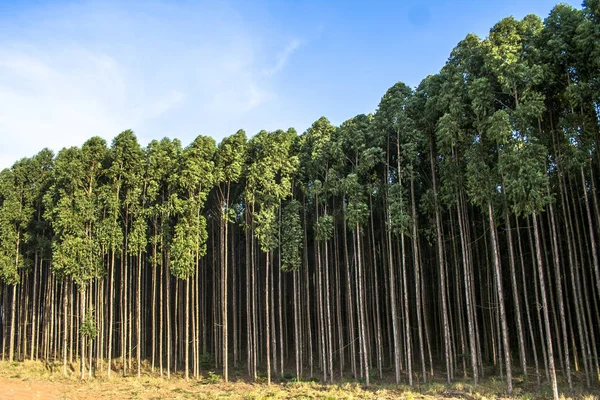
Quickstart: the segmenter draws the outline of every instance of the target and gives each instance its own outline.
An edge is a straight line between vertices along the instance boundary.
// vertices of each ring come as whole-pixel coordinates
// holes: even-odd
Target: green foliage
[[[315,223],[315,240],[320,241],[326,241],[330,240],[333,236],[333,217],[330,215],[321,215]]]
[[[202,257],[206,252],[206,242],[208,235],[206,228],[206,219],[201,212],[209,192],[215,182],[215,175],[214,158],[216,147],[213,139],[205,136],[199,136],[183,151],[182,164],[177,181],[177,195],[174,199],[173,205],[174,211],[178,218],[174,228],[174,234],[171,244],[171,273],[178,278],[187,279],[195,273],[197,257]]]
[[[96,137],[89,140],[80,149],[72,148],[61,150],[56,157],[54,171],[54,182],[44,199],[46,210],[45,217],[50,221],[56,235],[52,247],[53,271],[59,275],[71,277],[81,290],[94,278],[101,276],[103,271],[100,255],[100,244],[105,233],[100,222],[99,182],[103,173],[103,168],[108,151],[104,140]]]
[[[219,383],[222,379],[221,375],[214,373],[216,372],[210,371],[209,371],[206,377],[205,376],[202,382],[205,384],[215,384]]]
[[[209,353],[204,353],[199,356],[199,364],[200,368],[206,370],[210,368],[214,363],[213,356]]]
[[[495,195],[498,191],[497,180],[497,172],[489,166],[486,162],[483,145],[479,143],[475,143],[467,154],[467,192],[470,198],[471,202],[483,208],[487,206],[488,202],[492,201]]]
[[[389,197],[388,195],[390,217],[389,221],[390,225],[389,228],[396,234],[409,234],[412,226],[412,219],[410,214],[409,214],[405,198],[404,188],[399,184],[394,184],[389,187]]]
[[[29,264],[22,246],[31,241],[32,237],[29,233],[29,228],[35,212],[34,204],[39,197],[38,189],[35,178],[40,168],[35,159],[24,158],[16,162],[10,169],[6,169],[0,172],[0,281],[13,286],[20,281],[18,270]]]
[[[292,129],[286,132],[282,131],[271,132],[261,131],[249,141],[248,148],[246,170],[246,189],[245,196],[253,211],[254,233],[259,242],[260,247],[263,252],[269,252],[277,247],[277,216],[276,209],[282,201],[292,194],[292,182],[298,166],[298,157],[293,152],[293,145],[297,135]]]
[[[218,183],[224,182],[234,182],[240,179],[243,169],[243,162],[245,157],[246,135],[243,130],[238,130],[234,135],[224,138],[219,145],[216,154],[215,168],[216,180]]]
[[[94,309],[88,310],[82,323],[80,327],[80,333],[87,338],[92,340],[96,338],[98,333],[95,318]]]
[[[303,246],[302,233],[303,235],[300,217],[301,204],[297,201],[293,200],[287,203],[283,208],[282,212],[281,233],[282,271],[298,271],[301,265],[301,251]]]
[[[547,152],[546,148],[535,141],[526,141],[522,140],[512,144],[511,146],[501,153],[499,161],[500,165],[500,170],[505,178],[505,189],[513,211],[516,215],[536,213],[541,212],[549,201],[546,190],[548,183],[548,176],[546,172],[546,156]]]
[[[342,183],[348,198],[345,214],[348,225],[351,229],[354,229],[356,225],[362,225],[367,221],[369,214],[369,209],[365,201],[365,197],[360,184],[358,180],[358,176],[353,173],[347,176]]]

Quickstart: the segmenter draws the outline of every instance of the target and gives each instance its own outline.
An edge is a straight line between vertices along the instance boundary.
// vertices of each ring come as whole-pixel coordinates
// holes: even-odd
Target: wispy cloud
[[[24,13],[22,23],[13,23],[10,28],[0,28],[0,63],[0,168],[7,167],[20,157],[31,156],[45,146],[57,151],[61,148],[80,144],[93,135],[101,136],[109,141],[122,130],[132,128],[144,144],[151,139],[166,136],[177,137],[188,143],[199,133],[210,135],[217,139],[240,128],[256,129],[248,124],[257,124],[255,113],[268,114],[268,107],[278,95],[272,77],[284,68],[291,55],[302,43],[297,39],[290,41],[280,53],[273,55],[264,52],[269,47],[264,36],[247,28],[242,18],[224,5],[192,9],[190,4],[174,5],[155,3],[145,9],[143,15],[139,10],[123,8],[117,3],[91,2],[63,8]],[[126,28],[119,33],[113,29],[115,23]],[[272,67],[262,60],[276,60]],[[45,18],[50,14],[61,18]]]
[[[276,59],[276,63],[271,67],[263,70],[264,76],[272,76],[278,73],[284,68],[292,54],[303,44],[299,39],[294,39],[287,43],[283,50],[277,55]]]

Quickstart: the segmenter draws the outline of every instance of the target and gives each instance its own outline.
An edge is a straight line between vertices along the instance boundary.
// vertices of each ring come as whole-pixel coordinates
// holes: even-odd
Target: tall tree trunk
[[[598,257],[597,245],[594,231],[593,226],[592,215],[590,210],[590,206],[588,196],[584,171],[583,166],[580,169],[582,185],[582,188],[584,196],[584,202],[586,211],[587,223],[588,224],[592,258],[593,264],[594,275],[598,292],[600,294],[600,269]]]
[[[546,333],[546,337],[548,352],[548,360],[551,377],[551,381],[553,393],[553,396],[555,400],[559,398],[554,362],[552,340],[551,336],[549,312],[546,296],[545,281],[541,253],[541,249],[538,230],[538,222],[536,213],[533,213],[532,217],[533,219],[533,223],[537,262],[540,284],[540,290],[542,298],[542,303]]]
[[[464,286],[465,294],[465,300],[467,311],[467,323],[469,335],[469,345],[471,361],[471,366],[474,384],[478,384],[478,376],[477,353],[474,318],[476,317],[474,311],[474,306],[472,303],[471,271],[470,252],[468,245],[467,236],[465,226],[466,221],[464,221],[465,217],[463,210],[462,192],[459,196],[459,200],[457,203],[457,215],[459,226],[461,248],[463,259]]]
[[[365,381],[368,386],[370,382],[369,365],[368,345],[366,338],[366,327],[365,318],[366,320],[364,293],[362,282],[363,277],[362,264],[362,256],[361,251],[362,247],[360,238],[361,232],[358,222],[355,227],[356,245],[356,249],[358,264],[357,262],[358,278],[358,295],[360,319],[360,327],[362,339],[362,356],[364,364]]]
[[[435,210],[436,236],[438,264],[440,273],[441,296],[442,308],[442,313],[444,345],[444,352],[446,367],[447,382],[450,383],[452,374],[451,357],[451,349],[449,323],[448,316],[447,294],[446,283],[446,271],[444,259],[444,246],[442,238],[442,229],[441,220],[438,197],[438,191],[437,177],[434,158],[433,138],[430,141],[430,162],[435,202],[434,206]]]
[[[137,341],[136,348],[137,374],[139,378],[141,375],[141,349],[142,345],[141,332],[141,288],[142,278],[141,280],[142,266],[142,253],[140,250],[138,253],[137,284],[136,309],[137,316],[136,327],[136,337]]]
[[[517,329],[519,352],[524,379],[527,380],[527,366],[525,350],[524,339],[521,317],[520,297],[519,295],[516,277],[515,259],[514,254],[512,231],[509,214],[506,211],[505,216],[508,246],[511,281],[517,326]]]
[[[270,289],[269,280],[270,264],[269,266],[270,256],[270,252],[266,252],[265,286],[265,305],[266,325],[265,329],[266,335],[266,350],[267,372],[267,384],[270,385],[271,383],[271,369],[270,346],[270,341],[269,300],[269,293]]]
[[[552,245],[552,249],[555,271],[555,276],[560,318],[561,327],[563,339],[567,380],[570,389],[573,389],[570,363],[569,346],[568,341],[564,302],[563,301],[563,295],[561,271],[560,265],[559,246],[557,236],[557,231],[554,210],[552,203],[548,205],[551,222],[550,220]]]
[[[63,341],[62,345],[63,359],[63,375],[66,376],[67,374],[67,337],[68,333],[67,328],[67,282],[68,280],[66,276],[63,280]]]
[[[500,311],[501,332],[504,350],[504,354],[506,369],[507,389],[508,395],[512,394],[512,376],[509,344],[508,331],[505,308],[500,261],[499,248],[496,233],[496,228],[493,213],[494,211],[491,202],[488,202],[488,209],[492,250],[494,262],[494,269],[495,273],[498,299]]]

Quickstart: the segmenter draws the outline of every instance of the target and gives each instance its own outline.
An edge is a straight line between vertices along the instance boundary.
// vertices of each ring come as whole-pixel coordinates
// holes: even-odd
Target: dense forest
[[[599,263],[600,211],[598,193],[600,166],[600,0],[586,0],[581,10],[558,4],[544,21],[534,15],[500,20],[483,40],[470,33],[455,47],[440,73],[425,78],[416,89],[398,82],[385,93],[374,114],[356,116],[335,127],[323,116],[300,136],[294,129],[260,132],[248,139],[242,129],[217,145],[211,137],[199,136],[185,148],[178,139],[153,140],[144,149],[130,130],[121,133],[109,144],[97,137],[54,154],[48,148],[0,172],[0,317],[3,360],[49,360],[67,368],[79,368],[81,377],[141,374],[142,369],[164,376],[198,377],[202,370],[220,371],[226,382],[232,374],[270,381],[274,377],[318,378],[327,383],[350,376],[367,383],[386,377],[410,385],[433,378],[478,380],[489,373],[504,380],[509,394],[516,377],[551,386],[557,398],[557,380],[600,385],[600,268]]]

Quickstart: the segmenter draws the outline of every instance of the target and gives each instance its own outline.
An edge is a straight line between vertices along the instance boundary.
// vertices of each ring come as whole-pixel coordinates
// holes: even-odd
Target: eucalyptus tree
[[[422,81],[416,90],[409,107],[409,113],[414,121],[419,134],[426,139],[429,149],[428,153],[432,187],[427,196],[432,199],[432,204],[435,221],[435,227],[437,258],[441,293],[442,313],[442,326],[444,341],[444,356],[446,367],[446,374],[447,382],[451,382],[453,378],[452,345],[449,312],[449,294],[447,280],[448,269],[445,260],[445,244],[443,238],[442,211],[440,201],[440,190],[439,186],[436,141],[435,133],[438,122],[442,116],[439,98],[444,78],[439,74],[429,76]],[[427,201],[425,197],[422,203]],[[431,372],[433,375],[433,364]]]
[[[277,244],[277,219],[276,211],[282,201],[291,195],[292,185],[292,178],[296,171],[298,163],[298,158],[292,151],[292,143],[296,136],[296,132],[291,129],[286,132],[282,131],[271,132],[261,131],[248,142],[248,156],[246,170],[246,200],[249,204],[252,216],[252,227],[253,233],[257,240],[261,251],[265,253],[265,323],[267,374],[267,382],[271,384],[271,337],[269,297],[272,293],[269,275],[271,271],[271,255]]]
[[[98,222],[100,209],[97,194],[98,182],[103,172],[104,163],[108,150],[103,139],[95,137],[88,140],[81,148],[70,148],[61,150],[56,157],[54,172],[54,182],[46,199],[47,217],[51,222],[55,235],[52,247],[53,252],[52,257],[54,273],[63,278],[66,286],[66,277],[77,285],[79,295],[81,379],[85,378],[87,360],[85,350],[87,339],[90,346],[96,335],[96,325],[90,299],[85,299],[89,286],[93,279],[98,278],[103,274],[103,268],[96,224]],[[63,367],[66,368],[66,340],[63,340]],[[66,289],[63,287],[63,305],[66,311]],[[66,314],[64,320],[64,334],[66,339]],[[92,376],[91,367],[88,375]],[[89,356],[91,366],[91,350]]]
[[[330,183],[330,173],[333,161],[330,152],[330,142],[336,130],[324,116],[319,119],[314,122],[300,138],[300,160],[303,184],[305,185],[314,209],[313,222],[314,226],[315,258],[317,271],[317,289],[318,325],[321,332],[319,336],[320,344],[320,356],[324,381],[333,379],[333,351],[329,272],[329,256],[328,247],[333,234],[333,218],[328,210],[331,194],[331,186],[337,182]]]
[[[170,320],[170,304],[169,297],[170,277],[169,264],[171,243],[173,235],[173,228],[171,222],[171,217],[174,213],[175,194],[179,186],[179,172],[182,154],[182,147],[179,140],[165,138],[160,141],[152,141],[147,147],[147,173],[149,178],[147,187],[148,207],[148,213],[151,220],[151,228],[150,241],[152,248],[152,267],[153,273],[152,302],[153,338],[158,337],[158,357],[160,376],[163,376],[163,358],[166,354],[167,376],[170,376],[171,361]],[[152,344],[152,364],[154,367],[154,358],[157,351],[155,340]],[[158,326],[156,326],[156,311],[158,307]],[[156,301],[158,291],[158,304]]]
[[[439,99],[440,105],[444,112],[443,116],[437,122],[435,131],[437,146],[443,166],[440,170],[441,180],[441,200],[448,206],[450,214],[452,208],[456,208],[456,217],[458,222],[463,271],[464,295],[466,308],[471,367],[474,383],[478,382],[479,376],[477,350],[477,328],[476,324],[477,314],[474,302],[476,298],[473,286],[473,266],[471,249],[467,224],[468,220],[465,189],[466,183],[466,176],[465,154],[470,144],[469,140],[472,135],[473,123],[469,105],[470,101],[468,94],[469,87],[482,72],[483,62],[481,43],[477,36],[470,34],[453,49],[448,61],[441,72],[444,78]],[[517,324],[519,332],[522,331],[517,301]],[[512,289],[517,290],[515,283]],[[522,339],[518,343],[522,346]]]
[[[340,183],[345,199],[345,208],[344,213],[345,221],[352,233],[354,248],[354,263],[356,267],[356,285],[359,334],[359,345],[362,369],[361,374],[368,384],[370,380],[369,368],[371,360],[369,354],[369,347],[367,330],[366,279],[365,262],[363,258],[364,242],[362,238],[364,226],[367,222],[370,214],[370,210],[367,204],[376,175],[373,173],[376,166],[383,161],[383,152],[374,135],[372,124],[373,115],[359,115],[349,120],[344,122],[336,133],[336,140],[343,154],[342,165],[337,167],[342,178]],[[378,359],[380,359],[380,348],[376,348]],[[377,366],[382,367],[379,361]]]
[[[215,157],[215,177],[217,189],[218,205],[220,216],[220,248],[221,278],[222,282],[221,292],[222,298],[221,303],[223,346],[223,373],[225,382],[228,382],[228,360],[229,356],[228,345],[229,341],[228,336],[228,330],[227,299],[229,294],[228,285],[228,232],[229,224],[235,219],[235,210],[230,206],[231,198],[232,184],[240,180],[243,168],[245,146],[247,141],[245,132],[240,130],[235,134],[229,137],[224,138],[218,146]],[[234,347],[237,343],[234,339]],[[234,248],[230,249],[233,253]]]
[[[190,279],[198,268],[198,259],[206,254],[206,241],[208,237],[206,226],[206,217],[201,213],[207,197],[215,182],[214,156],[216,149],[214,139],[204,136],[199,136],[183,151],[178,180],[178,191],[172,195],[174,199],[174,212],[176,219],[171,245],[170,259],[171,263],[170,267],[171,273],[175,278],[186,280],[185,301],[185,378],[189,379],[190,315],[189,305],[190,299]]]
[[[21,280],[20,270],[30,264],[31,260],[25,257],[24,246],[30,238],[27,234],[27,228],[33,218],[35,210],[34,206],[35,194],[33,190],[32,174],[33,160],[25,158],[18,161],[9,169],[4,169],[0,174],[0,280],[8,286],[12,286],[12,299],[10,315],[9,358],[10,363],[14,360],[14,350],[16,331],[17,286]]]
[[[30,238],[29,254],[33,253],[33,282],[32,284],[33,292],[31,318],[31,341],[30,360],[34,360],[38,354],[39,320],[39,306],[41,295],[42,268],[44,259],[50,259],[51,253],[51,232],[47,221],[42,217],[45,211],[43,198],[48,191],[52,182],[52,172],[54,161],[54,153],[50,150],[46,148],[35,155],[32,159],[32,170],[29,176],[32,182],[34,215],[28,227],[28,234]]]
[[[546,280],[543,265],[543,261],[539,233],[538,215],[549,201],[546,190],[548,184],[546,170],[546,148],[538,143],[534,138],[523,137],[516,139],[503,151],[500,157],[500,168],[504,171],[506,190],[514,211],[519,214],[532,215],[535,243],[535,249],[545,325],[552,386],[554,399],[559,399],[556,376],[554,368],[553,348],[550,325],[549,308],[546,291]]]
[[[490,30],[490,37],[486,44],[486,60],[503,93],[510,96],[502,103],[505,110],[501,111],[509,113],[510,121],[500,154],[501,157],[504,149],[510,149],[509,141],[517,141],[521,155],[528,149],[521,142],[527,142],[540,135],[540,120],[545,111],[544,96],[535,90],[535,86],[544,79],[543,70],[539,65],[540,55],[535,45],[539,40],[542,30],[542,24],[539,18],[529,14],[521,22],[510,18],[503,19]],[[558,292],[559,310],[564,343],[566,374],[571,387],[570,359],[562,291],[562,287]],[[540,285],[542,301],[546,302],[545,282],[539,245],[536,213],[542,212],[542,205],[538,203],[532,210],[537,250]],[[552,340],[549,322],[546,320],[546,337],[548,352],[548,365],[555,397],[558,396],[556,381]],[[538,181],[542,186],[533,186],[533,189],[545,193],[548,184]],[[545,162],[539,169],[539,160],[537,173],[545,174]],[[560,277],[559,266],[555,257],[556,276]],[[538,154],[545,155],[547,150],[543,147]],[[507,187],[506,194],[512,196]],[[545,319],[549,316],[544,309]],[[503,180],[505,175],[500,170]]]
[[[500,253],[495,214],[495,205],[498,201],[498,189],[501,185],[497,167],[497,155],[490,157],[499,147],[507,142],[510,135],[511,129],[507,114],[503,109],[488,115],[491,111],[487,103],[489,90],[488,82],[485,78],[481,78],[473,84],[472,95],[476,96],[473,100],[473,107],[477,115],[475,139],[467,154],[467,189],[471,202],[480,208],[488,216],[494,271],[500,316],[502,343],[504,351],[504,360],[506,368],[507,392],[512,393],[512,384],[511,361],[505,303],[502,281]]]
[[[142,297],[142,268],[143,254],[145,253],[148,242],[147,237],[147,227],[146,216],[148,213],[146,201],[147,197],[147,185],[149,177],[142,171],[137,171],[137,184],[132,188],[130,202],[129,211],[132,215],[131,228],[127,237],[129,254],[137,256],[137,268],[136,275],[137,281],[135,286],[136,290],[136,353],[137,373],[138,377],[141,376],[142,329],[141,325],[142,309],[141,303]]]
[[[281,267],[283,271],[289,272],[293,272],[293,304],[294,326],[294,336],[296,375],[299,379],[301,376],[301,348],[302,344],[300,338],[300,309],[298,289],[298,272],[302,264],[302,253],[303,245],[302,236],[303,234],[300,214],[301,210],[301,204],[298,200],[292,199],[283,206],[281,222],[280,221],[282,263]]]
[[[417,176],[418,148],[421,140],[407,109],[413,93],[406,84],[399,82],[387,91],[380,103],[374,121],[375,129],[381,132],[386,140],[386,159],[387,205],[386,218],[388,237],[388,253],[391,309],[394,341],[394,365],[396,374],[396,383],[399,384],[400,376],[400,336],[396,306],[396,294],[392,239],[392,234],[399,235],[402,250],[401,267],[403,285],[401,289],[405,306],[404,308],[405,334],[409,385],[413,384],[412,361],[412,339],[410,321],[410,315],[405,243],[405,236],[410,237],[412,244],[412,255],[415,280],[419,352],[421,360],[422,376],[426,382],[426,372],[425,355],[423,342],[422,297],[420,286],[421,272],[417,215],[415,196],[415,180]],[[409,202],[404,185],[404,181],[410,181]],[[391,164],[394,157],[396,161],[396,171]]]
[[[129,256],[133,250],[135,254],[141,247],[141,243],[135,244],[133,248],[129,249],[129,240],[133,237],[130,235],[138,236],[133,240],[141,240],[140,234],[132,228],[134,212],[139,201],[143,169],[144,155],[135,135],[130,129],[122,132],[113,139],[108,155],[108,165],[106,173],[110,194],[107,200],[109,207],[109,212],[112,216],[112,223],[109,228],[112,246],[121,250],[121,274],[120,278],[121,318],[120,345],[121,343],[122,372],[125,376],[128,367],[131,368],[131,357],[132,303],[129,292],[130,282],[133,276],[129,266]],[[111,293],[113,292],[114,278],[114,265],[111,265]],[[122,239],[122,244],[118,245],[114,243],[114,239]],[[112,331],[112,317],[109,323]],[[110,358],[108,373],[110,377]],[[109,333],[109,342],[111,339],[112,333]],[[142,229],[138,223],[137,230]],[[109,301],[113,301],[112,294]],[[129,360],[126,359],[129,353]]]

